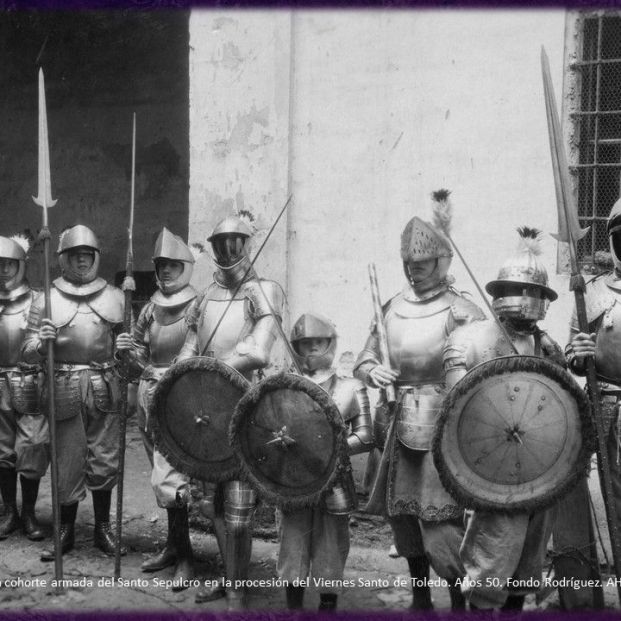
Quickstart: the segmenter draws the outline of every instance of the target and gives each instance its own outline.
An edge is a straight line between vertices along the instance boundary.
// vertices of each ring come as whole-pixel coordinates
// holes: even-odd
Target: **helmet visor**
[[[222,266],[227,267],[234,265],[244,256],[244,251],[246,236],[230,234],[232,235],[219,235],[213,238],[211,242],[215,257],[217,263]]]

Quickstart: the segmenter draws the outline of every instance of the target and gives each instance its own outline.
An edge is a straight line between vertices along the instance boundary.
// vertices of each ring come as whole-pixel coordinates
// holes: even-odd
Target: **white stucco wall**
[[[565,11],[471,11],[467,10],[327,11],[194,11],[191,20],[191,117],[190,241],[204,240],[217,216],[240,205],[257,215],[259,229],[265,231],[290,189],[295,198],[284,222],[263,253],[261,272],[286,284],[292,321],[305,310],[317,310],[333,318],[341,335],[339,352],[360,350],[372,315],[366,263],[376,262],[383,299],[400,289],[403,279],[399,255],[399,233],[412,215],[430,218],[430,191],[449,187],[455,208],[453,236],[482,285],[494,277],[500,262],[517,246],[516,226],[527,224],[552,233],[556,226],[556,209],[541,81],[540,48],[544,44],[550,59],[558,100],[561,96]],[[543,255],[559,297],[545,323],[553,336],[564,342],[571,305],[566,277],[556,277],[556,242],[546,234]],[[453,270],[460,288],[475,291],[457,258]],[[210,278],[209,260],[203,259],[196,270],[201,285]]]
[[[259,247],[288,195],[290,32],[290,17],[288,12],[193,11],[190,20],[190,156],[189,241],[205,243],[215,224],[224,217],[242,211],[249,215],[248,223],[258,232],[252,246]],[[286,219],[283,219],[270,238],[269,246],[256,264],[260,271],[284,284],[286,280]],[[211,281],[213,266],[209,250],[199,260],[195,268],[195,284],[203,287]]]

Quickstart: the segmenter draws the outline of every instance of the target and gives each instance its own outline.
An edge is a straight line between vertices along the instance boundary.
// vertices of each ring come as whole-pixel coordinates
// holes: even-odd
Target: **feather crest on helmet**
[[[451,191],[444,189],[442,189],[432,192],[433,208],[432,223],[436,227],[446,235],[449,236],[452,224],[452,204],[449,197],[450,197]]]
[[[542,249],[541,245],[542,237],[542,232],[538,229],[525,226],[517,228],[520,239],[518,247],[518,251],[529,252],[536,256],[542,255]]]
[[[16,234],[8,238],[17,243],[23,250],[27,255],[29,251],[31,247],[30,240],[25,236],[21,234]]]

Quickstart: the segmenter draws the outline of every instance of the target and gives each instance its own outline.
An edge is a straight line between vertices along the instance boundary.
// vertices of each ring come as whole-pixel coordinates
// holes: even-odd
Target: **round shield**
[[[250,385],[248,381],[234,369],[216,359],[205,357],[194,357],[172,365],[161,378],[154,395],[153,408],[153,425],[157,448],[176,469],[192,477],[206,481],[216,482],[228,480],[239,472],[239,463],[228,441],[228,429],[235,406]]]
[[[317,504],[335,482],[339,472],[349,466],[345,429],[339,410],[326,391],[310,380],[298,375],[283,373],[266,378],[251,388],[237,405],[231,421],[230,436],[231,443],[239,458],[244,476],[265,501],[287,511]]]
[[[508,356],[484,362],[474,368],[454,386],[445,399],[433,440],[434,461],[446,489],[467,508],[509,513],[542,509],[551,505],[570,490],[587,471],[591,452],[589,438],[592,431],[590,421],[590,406],[587,396],[571,376],[559,366],[541,358],[529,356]]]

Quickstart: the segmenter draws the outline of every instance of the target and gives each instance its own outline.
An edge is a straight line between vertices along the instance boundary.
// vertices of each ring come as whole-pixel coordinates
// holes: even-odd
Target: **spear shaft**
[[[119,451],[118,474],[116,516],[115,549],[115,578],[119,578],[121,574],[122,516],[123,506],[125,457],[126,441],[126,427],[127,423],[129,370],[130,363],[128,352],[124,352],[122,360],[121,409],[119,419]],[[124,297],[124,316],[123,329],[125,333],[130,333],[132,328],[132,294],[135,287],[133,280],[133,236],[135,193],[136,124],[136,116],[134,112],[133,116],[132,139],[131,188],[129,225],[128,230],[128,241],[125,278],[123,283]]]
[[[42,207],[42,226],[39,236],[43,241],[44,269],[44,316],[50,320],[52,316],[51,301],[50,258],[50,233],[48,219],[48,208],[53,207],[57,201],[51,198],[51,178],[49,158],[49,149],[44,77],[41,67],[38,74],[38,103],[39,107],[38,124],[38,196],[32,198],[36,204]],[[53,339],[46,342],[46,360],[48,425],[50,438],[52,507],[55,578],[57,582],[56,590],[58,594],[62,593],[63,568],[60,529],[60,508],[58,484],[58,462],[55,401],[54,346]]]
[[[379,352],[382,365],[388,368],[391,368],[389,351],[386,331],[382,309],[375,265],[374,263],[369,263],[368,268],[374,313],[378,342]],[[396,393],[394,384],[392,383],[383,388],[388,405],[396,402]]]
[[[579,329],[583,333],[590,333],[585,300],[586,285],[578,264],[576,242],[587,232],[579,227],[577,212],[569,183],[568,170],[552,83],[547,55],[542,47],[541,60],[546,109],[559,219],[559,232],[556,239],[568,243],[571,271],[570,290],[574,292],[576,311]],[[601,408],[599,384],[594,359],[589,356],[586,360],[586,375],[597,439],[597,454],[599,466],[600,482],[604,501],[616,575],[621,578],[621,553],[617,513],[613,494],[611,473]],[[621,603],[621,585],[617,579],[617,593]]]

